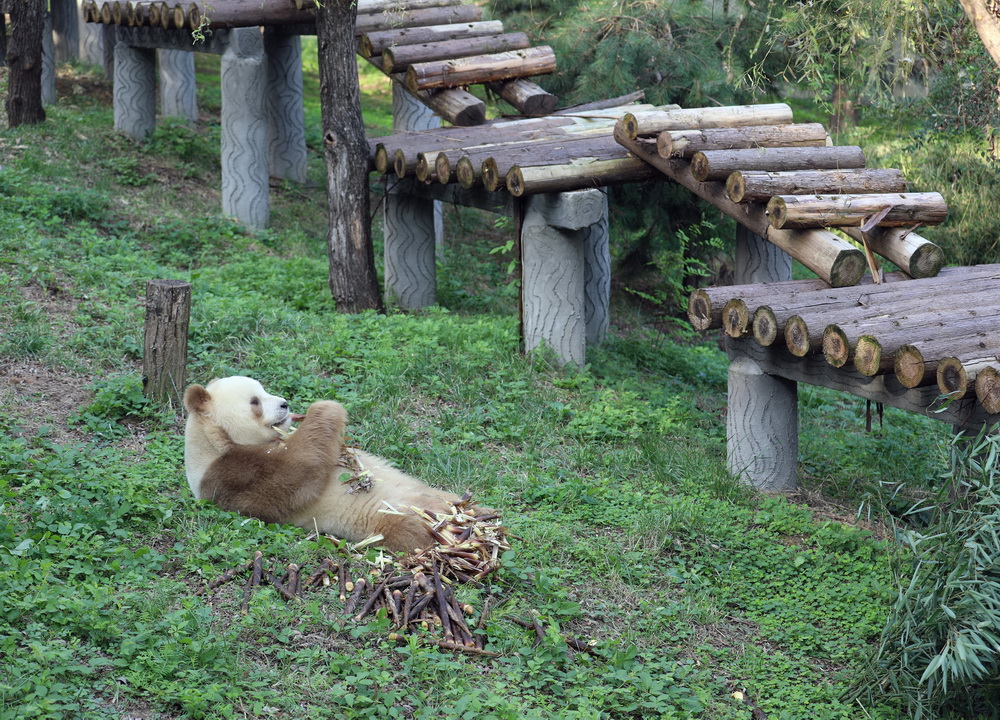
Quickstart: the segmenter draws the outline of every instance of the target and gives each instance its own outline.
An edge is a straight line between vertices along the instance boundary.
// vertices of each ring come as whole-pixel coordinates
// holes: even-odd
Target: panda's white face
[[[212,380],[206,388],[211,396],[211,419],[225,430],[235,444],[250,445],[266,443],[276,439],[275,427],[283,430],[287,429],[292,420],[286,399],[267,393],[258,381],[242,375]]]

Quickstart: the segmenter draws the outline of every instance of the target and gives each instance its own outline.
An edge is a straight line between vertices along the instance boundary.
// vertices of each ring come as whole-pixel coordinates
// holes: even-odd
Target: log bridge
[[[941,249],[913,232],[920,226],[944,222],[948,209],[938,193],[908,193],[898,170],[868,170],[859,148],[818,147],[811,149],[703,145],[709,130],[696,134],[698,145],[674,130],[668,112],[655,112],[625,115],[617,121],[613,135],[623,148],[738,221],[736,286],[696,289],[689,298],[688,317],[696,330],[723,330],[730,361],[728,382],[727,463],[731,473],[764,490],[787,491],[797,487],[797,382],[829,387],[878,403],[937,418],[966,433],[1000,424],[1000,265],[943,268]],[[820,278],[791,281],[791,256],[813,270]],[[884,273],[876,256],[887,259],[903,271]],[[843,240],[834,230],[856,241],[860,248]]]
[[[440,202],[468,205],[517,218],[522,269],[522,328],[526,351],[547,344],[561,362],[583,364],[586,345],[600,342],[607,330],[610,283],[606,200],[601,188],[618,183],[669,180],[680,184],[737,221],[737,287],[698,290],[690,300],[689,315],[696,328],[725,330],[730,361],[727,461],[732,472],[764,490],[786,490],[797,486],[797,382],[840,389],[875,402],[926,414],[969,431],[1000,421],[996,284],[1000,267],[945,269],[942,251],[915,231],[946,219],[948,209],[938,193],[910,193],[899,170],[868,168],[861,148],[833,146],[821,124],[794,122],[787,104],[689,109],[641,104],[641,95],[557,110],[555,100],[527,78],[554,70],[552,51],[481,17],[481,10],[456,0],[358,0],[357,52],[393,80],[394,134],[370,140],[369,170],[385,176],[386,295],[404,309],[434,303],[435,244],[441,233]],[[295,124],[302,115],[298,35],[315,32],[313,0],[215,0],[205,6],[158,3],[88,3],[85,19],[113,29],[116,128],[142,138],[153,128],[152,50],[220,52],[223,56],[223,210],[250,225],[266,225],[267,174],[291,178],[304,169],[304,135]],[[483,104],[466,87],[479,82],[511,104],[523,117],[487,121]],[[790,282],[792,257],[817,274],[816,280]],[[192,47],[192,28],[213,30]],[[902,270],[883,274],[879,257]],[[161,72],[177,72],[161,59]]]

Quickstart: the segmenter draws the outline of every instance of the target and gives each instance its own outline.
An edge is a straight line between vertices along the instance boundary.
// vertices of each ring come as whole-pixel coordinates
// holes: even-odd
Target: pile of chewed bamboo
[[[752,338],[764,347],[784,345],[793,357],[822,353],[831,366],[853,370],[870,377],[891,372],[906,389],[937,383],[941,393],[951,398],[975,397],[989,414],[1000,412],[1000,265],[943,268],[935,278],[909,279],[904,273],[889,273],[879,285],[869,281],[853,287],[831,288],[819,280],[808,280],[701,289],[690,294],[688,316],[695,329],[721,328],[732,338]]]
[[[556,57],[550,46],[533,46],[525,33],[505,33],[501,21],[483,21],[483,7],[461,0],[358,0],[355,29],[358,53],[425,102],[448,121],[461,126],[485,123],[485,103],[464,88],[469,85],[481,83],[526,115],[544,115],[554,110],[557,98],[527,79],[555,71]],[[309,26],[316,22],[316,0],[199,0],[185,4],[154,1],[86,0],[83,11],[86,21],[114,25],[197,31],[260,26]]]
[[[793,123],[788,105],[776,104],[743,107],[739,116],[716,123],[706,119],[694,127],[678,123],[674,112],[633,111],[621,117],[615,128],[615,138],[627,150],[793,256],[834,287],[857,284],[868,268],[878,273],[876,255],[881,255],[914,277],[934,276],[943,264],[941,249],[913,232],[918,226],[942,223],[947,215],[947,206],[939,193],[910,193],[899,169],[868,169],[862,148],[854,146],[832,146],[822,125]],[[831,231],[831,227],[858,242],[863,250]]]
[[[456,589],[460,585],[480,586],[485,579],[499,568],[503,553],[510,549],[506,529],[499,515],[477,507],[467,494],[446,513],[431,513],[417,510],[435,541],[430,547],[397,557],[379,553],[374,560],[361,553],[361,548],[376,543],[380,536],[324,559],[312,570],[291,563],[284,569],[270,568],[258,550],[252,559],[224,573],[196,592],[200,595],[246,575],[241,610],[247,613],[250,597],[257,588],[270,585],[287,601],[300,601],[307,592],[327,589],[338,594],[343,606],[343,616],[361,622],[381,612],[390,622],[392,640],[415,632],[444,648],[479,654],[493,654],[484,649],[487,606],[478,610],[467,602],[462,602]]]

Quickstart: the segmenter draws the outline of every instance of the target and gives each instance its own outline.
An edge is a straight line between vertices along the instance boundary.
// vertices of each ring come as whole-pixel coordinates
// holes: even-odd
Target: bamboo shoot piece
[[[668,111],[637,111],[626,113],[619,122],[623,136],[626,140],[633,141],[640,137],[654,136],[668,130],[680,130],[761,125],[777,125],[792,123],[792,110],[786,103],[706,108],[683,109]]]
[[[803,124],[769,125],[722,128],[702,128],[690,130],[665,130],[657,136],[657,150],[661,157],[690,159],[696,152],[708,150],[744,149],[763,147],[826,147],[829,135],[821,123],[805,123]]]
[[[947,217],[948,209],[943,197],[937,192],[865,195],[775,196],[767,204],[767,213],[773,228],[804,228],[854,226],[858,227],[864,224],[867,218],[887,208],[891,208],[877,225],[891,227],[941,224]]]
[[[731,173],[726,180],[727,195],[735,202],[765,202],[774,196],[787,195],[861,194],[870,193],[901,193],[906,191],[906,182],[900,169],[868,169],[860,168],[845,170],[810,170],[782,172],[748,171],[737,170]]]
[[[697,181],[726,180],[731,173],[738,171],[753,171],[776,172],[831,169],[853,169],[864,168],[866,161],[862,148],[855,146],[834,146],[811,148],[760,148],[741,150],[711,150],[696,152],[691,159],[691,174]]]
[[[455,87],[550,73],[556,69],[556,56],[548,45],[521,50],[415,64],[407,68],[405,84],[410,92],[448,87]]]

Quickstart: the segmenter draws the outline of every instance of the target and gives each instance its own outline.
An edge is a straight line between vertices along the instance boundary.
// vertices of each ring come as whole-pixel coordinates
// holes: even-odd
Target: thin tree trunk
[[[376,274],[369,216],[368,149],[360,106],[360,93],[355,56],[354,30],[356,3],[351,0],[329,0],[318,7],[316,24],[318,45],[323,134],[327,168],[329,229],[328,238],[330,271],[329,284],[339,312],[354,313],[369,309],[383,310]]]
[[[7,9],[10,15],[11,33],[7,48],[7,64],[10,69],[6,107],[9,125],[13,127],[25,124],[39,124],[46,119],[41,97],[42,41],[46,4],[35,0],[10,0]]]

